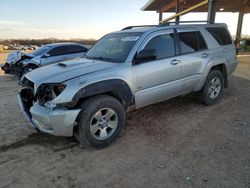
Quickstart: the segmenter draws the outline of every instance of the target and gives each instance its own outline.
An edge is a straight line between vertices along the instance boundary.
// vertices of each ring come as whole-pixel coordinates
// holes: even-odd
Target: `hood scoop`
[[[58,66],[63,67],[74,67],[79,66],[85,64],[84,62],[76,61],[77,62],[67,61],[63,61],[65,62],[61,62],[57,63]]]
[[[63,63],[59,63],[56,65],[63,67],[67,67],[67,65]]]

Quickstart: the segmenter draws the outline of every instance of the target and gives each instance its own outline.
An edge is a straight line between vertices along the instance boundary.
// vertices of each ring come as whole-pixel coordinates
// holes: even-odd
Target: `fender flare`
[[[79,100],[92,96],[97,95],[104,94],[108,94],[114,97],[121,102],[125,109],[127,109],[129,106],[134,104],[134,97],[132,92],[130,88],[126,82],[120,79],[112,79],[110,80],[106,80],[93,83],[90,84],[82,88],[73,96],[72,100],[74,104],[77,104]]]

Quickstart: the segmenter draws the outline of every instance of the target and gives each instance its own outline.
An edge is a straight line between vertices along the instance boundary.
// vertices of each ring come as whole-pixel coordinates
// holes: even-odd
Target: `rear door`
[[[180,59],[182,63],[181,78],[182,76],[183,86],[182,91],[183,93],[187,93],[194,90],[199,82],[201,78],[203,70],[203,67],[205,67],[211,56],[210,56],[208,48],[203,36],[199,30],[195,28],[180,28],[182,29],[177,29],[178,38],[179,42],[179,47],[180,53],[178,59]]]
[[[73,59],[78,57],[82,57],[87,51],[88,49],[82,46],[78,45],[68,45],[67,48],[67,56],[64,58],[68,60]]]
[[[58,62],[64,61],[67,60],[67,46],[58,46],[53,48],[48,52],[46,53],[50,56],[46,57],[43,57],[42,60],[42,66],[52,64]]]
[[[136,86],[135,99],[137,108],[154,103],[161,101],[176,95],[180,91],[181,87],[181,62],[175,58],[176,53],[174,31],[171,29],[168,30],[160,31],[153,33],[147,37],[138,50],[139,53],[143,49],[155,49],[157,56],[155,60],[139,63],[141,64],[134,64],[133,66],[134,80],[136,80]]]

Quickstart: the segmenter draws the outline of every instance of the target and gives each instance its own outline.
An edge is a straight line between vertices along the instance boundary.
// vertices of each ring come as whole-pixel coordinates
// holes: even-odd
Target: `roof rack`
[[[204,21],[182,21],[172,22],[168,22],[160,24],[159,23],[159,27],[172,25],[176,25],[184,23],[204,23],[211,24],[215,22],[211,22],[206,20]]]
[[[172,25],[176,25],[188,23],[201,23],[212,24],[215,22],[211,22],[206,20],[204,21],[184,21],[172,22],[168,22],[157,25],[142,25],[128,26],[122,29],[123,30],[127,30],[135,28],[139,28],[152,27],[160,27]]]
[[[152,27],[156,27],[160,25],[137,25],[135,26],[128,26],[122,29],[123,30],[127,30],[135,28],[139,28]]]

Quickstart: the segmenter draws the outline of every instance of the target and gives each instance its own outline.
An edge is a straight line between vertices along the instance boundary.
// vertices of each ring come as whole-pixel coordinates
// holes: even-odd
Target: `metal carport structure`
[[[249,13],[250,13],[250,0],[194,0],[149,0],[142,8],[143,11],[155,11],[159,13],[159,22],[162,23],[166,22],[175,18],[177,24],[180,19],[180,15],[183,15],[190,12],[208,12],[207,21],[212,22],[216,21],[215,20],[216,12],[239,12],[237,28],[236,37],[236,43],[239,44],[241,33],[244,14]],[[162,20],[162,14],[165,12],[171,13],[175,13],[175,15],[168,18],[164,20]]]

